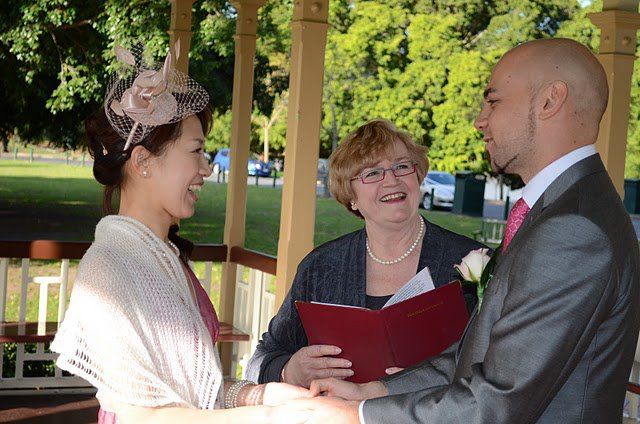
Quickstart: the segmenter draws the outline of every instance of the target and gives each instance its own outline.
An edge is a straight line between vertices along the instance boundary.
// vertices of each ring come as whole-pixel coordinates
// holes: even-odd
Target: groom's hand
[[[301,387],[291,385],[284,383],[268,383],[264,385],[263,400],[263,405],[276,406],[295,399],[308,398],[313,396],[310,391]]]
[[[388,394],[387,388],[380,381],[374,381],[367,383],[357,384],[333,378],[316,380],[311,383],[310,392],[313,396],[321,395],[337,397],[352,401],[357,401],[384,396]]]

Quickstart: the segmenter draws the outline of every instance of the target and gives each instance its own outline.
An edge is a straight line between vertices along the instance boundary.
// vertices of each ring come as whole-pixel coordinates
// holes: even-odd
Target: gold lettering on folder
[[[439,306],[443,305],[444,302],[441,301],[441,302],[426,307],[410,313],[406,315],[408,316],[406,317],[412,317],[423,313]]]

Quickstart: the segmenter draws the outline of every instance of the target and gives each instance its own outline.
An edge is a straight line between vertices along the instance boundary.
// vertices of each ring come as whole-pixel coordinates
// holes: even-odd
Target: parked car
[[[271,164],[262,160],[258,156],[253,158],[249,158],[248,163],[248,174],[252,176],[258,175],[263,177],[267,177],[271,176]]]
[[[263,177],[271,176],[271,164],[265,161],[261,161],[259,157],[255,156],[248,159],[247,168],[248,175],[256,176],[256,174]],[[230,161],[229,148],[223,148],[217,152],[212,162],[211,167],[214,174],[217,174],[222,171],[228,171],[230,167]]]
[[[451,209],[453,205],[455,189],[455,177],[450,173],[439,171],[429,171],[420,186],[420,190],[422,195],[422,206],[426,209],[430,209],[431,205],[431,197],[432,189],[434,194],[433,205],[435,207],[446,209]]]
[[[229,168],[229,148],[223,148],[218,151],[214,157],[211,165],[212,173],[217,174],[223,170],[227,171]]]

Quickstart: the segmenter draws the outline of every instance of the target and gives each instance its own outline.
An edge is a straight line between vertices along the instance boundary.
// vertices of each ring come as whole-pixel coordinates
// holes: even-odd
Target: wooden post
[[[620,196],[624,198],[624,174],[630,102],[631,83],[636,50],[636,33],[640,25],[640,14],[637,14],[639,1],[604,0],[603,5],[603,12],[589,14],[590,21],[601,29],[601,39],[598,57],[606,72],[609,86],[609,94],[608,105],[600,125],[600,130],[596,146],[615,186]]]
[[[170,36],[170,48],[173,53],[175,59],[175,46],[177,41],[181,42],[179,54],[175,63],[175,68],[183,73],[188,74],[189,59],[188,56],[190,48],[190,44],[192,33],[191,29],[192,13],[192,6],[195,0],[169,0],[171,4],[171,12],[170,29],[168,33]]]
[[[292,27],[292,43],[288,111],[288,122],[285,152],[286,161],[279,235],[275,309],[280,306],[291,285],[299,262],[313,247],[315,220],[317,163],[319,152],[319,139],[321,120],[322,95],[329,0],[299,0],[294,3]]]
[[[230,253],[232,246],[244,246],[247,184],[247,165],[249,153],[253,88],[254,61],[256,45],[257,11],[266,0],[237,0],[232,3],[237,10],[235,45],[235,56],[232,107],[232,119],[229,179],[227,187],[227,193],[224,236],[224,242],[228,247],[227,262],[222,264],[222,280],[220,298],[220,320],[233,324],[237,265],[230,262]],[[231,346],[225,343],[220,349],[223,372],[226,376],[231,368]]]

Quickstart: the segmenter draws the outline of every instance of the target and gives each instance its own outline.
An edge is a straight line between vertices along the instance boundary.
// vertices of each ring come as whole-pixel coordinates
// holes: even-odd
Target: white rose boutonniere
[[[477,288],[478,306],[478,310],[480,309],[482,302],[484,291],[488,282],[492,276],[493,266],[498,255],[495,251],[493,256],[489,256],[489,248],[481,248],[470,251],[462,260],[460,264],[453,265],[460,275],[463,281],[468,284],[475,284]]]

